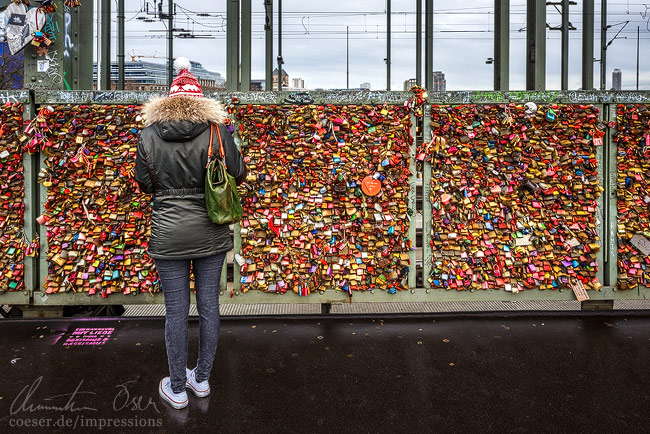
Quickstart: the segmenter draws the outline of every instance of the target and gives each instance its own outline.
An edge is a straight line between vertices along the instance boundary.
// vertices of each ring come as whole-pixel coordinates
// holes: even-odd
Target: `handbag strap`
[[[210,125],[210,135],[208,151],[208,163],[206,164],[206,168],[208,167],[213,155],[213,132],[216,128],[218,138],[220,158],[221,158],[225,168],[227,168],[225,157],[225,151],[223,145],[222,136],[221,138],[220,128],[212,123]]]
[[[219,149],[221,157],[223,163],[225,168],[227,169],[227,166],[225,156],[225,151],[223,145],[222,136],[221,138],[220,128],[217,126],[216,128],[218,137],[219,145]]]
[[[213,125],[211,122],[210,127],[209,145],[208,148],[208,156],[206,165],[206,169],[208,167],[211,161],[213,150],[212,143],[213,145]]]

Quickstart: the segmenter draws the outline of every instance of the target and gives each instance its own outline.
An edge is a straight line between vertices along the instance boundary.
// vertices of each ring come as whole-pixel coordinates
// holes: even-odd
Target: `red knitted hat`
[[[172,82],[169,92],[169,97],[185,96],[189,96],[203,98],[204,96],[200,85],[196,77],[190,73],[191,65],[189,60],[184,57],[179,57],[174,62],[174,69],[178,74]]]

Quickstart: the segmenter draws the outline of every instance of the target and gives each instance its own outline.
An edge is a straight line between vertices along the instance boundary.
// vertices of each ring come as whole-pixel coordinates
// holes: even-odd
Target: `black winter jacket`
[[[140,133],[137,148],[135,176],[142,192],[153,193],[153,201],[150,238],[147,252],[151,258],[173,260],[198,258],[228,251],[234,248],[228,225],[217,225],[210,220],[206,208],[204,187],[210,129],[210,122],[218,123],[226,157],[227,171],[236,178],[238,185],[245,180],[246,170],[241,153],[237,148],[228,128],[222,124],[227,115],[221,104],[207,98],[184,97],[156,98],[143,106],[146,126]],[[216,129],[213,139],[213,154],[219,151]]]

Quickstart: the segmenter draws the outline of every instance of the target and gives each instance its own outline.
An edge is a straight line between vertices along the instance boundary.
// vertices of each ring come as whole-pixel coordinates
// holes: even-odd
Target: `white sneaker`
[[[208,380],[197,382],[195,375],[195,369],[190,370],[186,367],[186,387],[191,389],[194,394],[198,397],[204,397],[210,394],[210,388]]]
[[[174,393],[171,387],[170,377],[164,377],[159,384],[159,393],[162,399],[169,403],[173,407],[176,409],[180,409],[186,407],[188,404],[188,397],[186,391],[184,390],[180,393]]]

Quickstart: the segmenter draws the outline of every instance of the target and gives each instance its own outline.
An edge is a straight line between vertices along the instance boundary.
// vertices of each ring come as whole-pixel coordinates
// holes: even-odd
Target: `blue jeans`
[[[219,310],[219,292],[222,267],[226,256],[226,252],[212,256],[188,260],[168,260],[154,259],[159,275],[166,308],[165,337],[172,390],[177,394],[185,390],[188,344],[188,321],[190,302],[190,264],[193,264],[195,281],[197,310],[199,314],[199,351],[196,372],[196,379],[199,383],[209,378],[218,343],[220,323]]]

